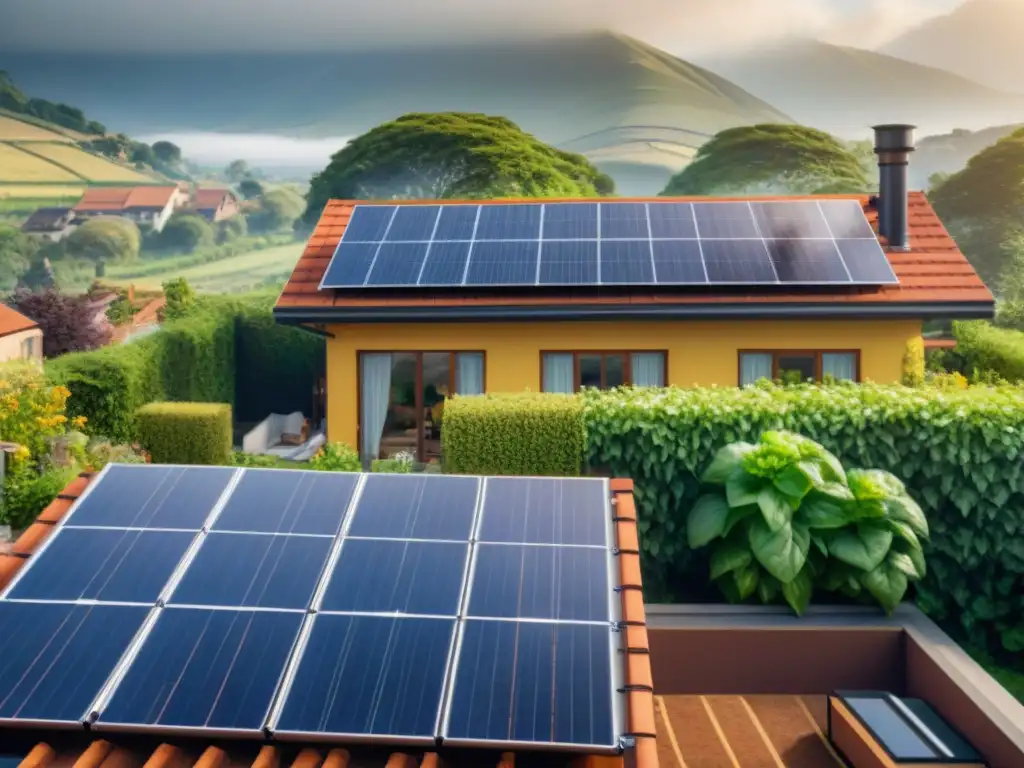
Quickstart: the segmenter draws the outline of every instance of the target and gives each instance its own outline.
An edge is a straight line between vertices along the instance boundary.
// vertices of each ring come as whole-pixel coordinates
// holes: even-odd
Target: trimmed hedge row
[[[990,372],[1008,382],[1024,382],[1024,332],[997,327],[983,321],[954,323],[953,330],[957,343],[956,348],[941,355],[944,366],[960,372],[972,379],[975,372]]]
[[[580,473],[586,446],[586,434],[581,400],[571,395],[523,392],[523,393],[452,398],[445,403],[444,422],[441,437],[445,472],[466,474],[575,476]]]
[[[176,402],[154,402],[141,407],[137,413],[139,443],[149,453],[152,462],[160,464],[221,465],[230,463],[232,456],[232,413],[230,405],[221,403]]]
[[[916,590],[918,604],[939,621],[958,622],[968,638],[976,645],[1013,652],[1024,650],[1024,388],[1010,387],[946,391],[869,385],[821,387],[810,385],[782,388],[767,384],[743,389],[633,389],[582,393],[590,463],[634,480],[647,585],[654,595],[676,600],[694,585],[708,586],[705,556],[688,549],[685,537],[686,516],[698,492],[698,477],[719,448],[736,441],[755,442],[764,431],[783,429],[811,437],[836,455],[844,464],[888,470],[901,479],[928,516],[933,538],[926,550],[928,573]],[[545,444],[565,438],[553,435],[554,425],[546,425]],[[484,419],[462,429],[466,433],[486,430]],[[486,421],[500,424],[503,417],[489,413]],[[486,442],[478,437],[472,445],[486,451]],[[515,420],[516,407],[507,408],[507,419]]]

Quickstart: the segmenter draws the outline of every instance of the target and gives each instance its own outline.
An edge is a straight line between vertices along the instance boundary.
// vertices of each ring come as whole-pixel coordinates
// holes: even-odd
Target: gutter
[[[669,305],[637,304],[599,305],[458,305],[353,307],[274,307],[274,319],[281,324],[300,325],[304,323],[355,323],[491,321],[514,322],[557,320],[564,321],[636,320],[813,319],[958,319],[993,319],[995,311],[995,301],[978,302],[836,303],[746,303],[738,305]]]

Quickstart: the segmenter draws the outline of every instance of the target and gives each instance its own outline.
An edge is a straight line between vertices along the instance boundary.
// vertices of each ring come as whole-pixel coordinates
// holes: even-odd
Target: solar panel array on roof
[[[666,285],[878,285],[898,282],[858,200],[798,200],[755,202],[608,202],[423,205],[357,205],[323,278],[320,288],[359,288]]]
[[[1,639],[0,689],[13,692],[0,702],[0,722],[41,722],[114,731],[183,732],[289,739],[497,746],[531,745],[616,752],[622,727],[619,696],[608,485],[604,480],[353,474],[274,470],[111,465],[91,484],[54,534],[3,593],[0,602],[0,638],[23,638],[15,645]],[[37,648],[58,641],[61,652],[41,664]],[[75,695],[51,696],[54,686],[71,686]]]

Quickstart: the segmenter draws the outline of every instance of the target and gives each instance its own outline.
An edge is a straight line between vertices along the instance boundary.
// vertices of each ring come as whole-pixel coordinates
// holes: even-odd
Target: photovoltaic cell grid
[[[356,205],[320,288],[385,288],[483,286],[690,285],[879,285],[899,282],[857,200],[750,201],[680,202],[522,203],[475,205]]]
[[[200,730],[223,734],[260,734],[266,726],[280,736],[430,742],[442,736],[451,743],[507,745],[530,743],[608,749],[615,747],[613,618],[606,485],[604,481],[368,475],[282,471],[112,465],[87,491],[65,522],[0,600],[0,622],[13,663],[0,670],[0,689],[13,692],[0,702],[0,720],[77,723],[85,719],[110,730]],[[44,666],[38,650],[52,640],[57,650]],[[53,694],[76,676],[75,696]],[[46,631],[17,631],[30,624]]]

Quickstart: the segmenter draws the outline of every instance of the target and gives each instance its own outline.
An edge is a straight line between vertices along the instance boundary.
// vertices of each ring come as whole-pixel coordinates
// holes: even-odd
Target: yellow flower
[[[30,458],[30,453],[29,449],[24,446],[19,445],[15,451],[13,455],[15,459],[20,460],[24,460]]]
[[[83,429],[87,421],[87,417],[83,416],[77,416],[72,419],[72,426],[77,429]]]

